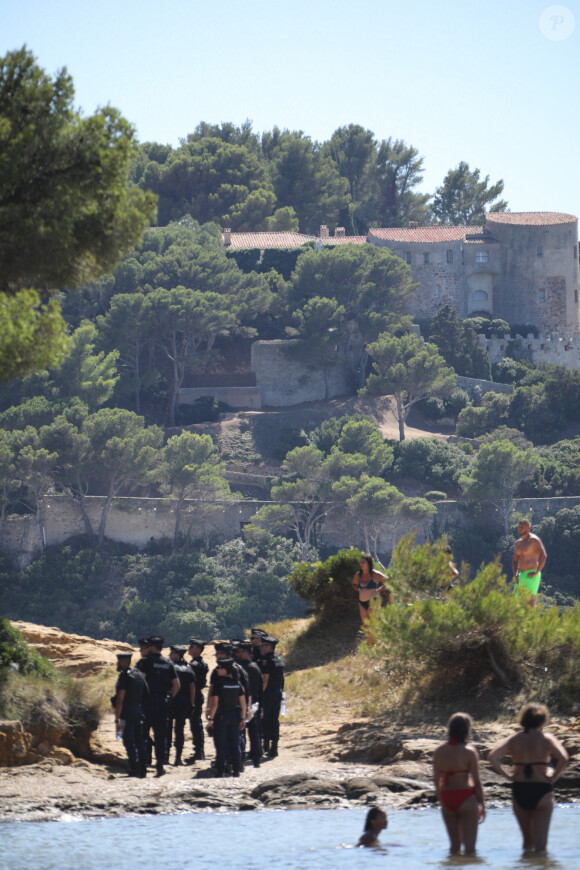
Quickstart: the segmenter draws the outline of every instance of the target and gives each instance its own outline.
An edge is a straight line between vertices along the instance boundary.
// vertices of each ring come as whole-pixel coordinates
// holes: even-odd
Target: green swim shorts
[[[525,588],[530,593],[537,596],[540,585],[541,579],[541,571],[534,575],[534,569],[533,569],[518,572],[518,578],[517,587]]]

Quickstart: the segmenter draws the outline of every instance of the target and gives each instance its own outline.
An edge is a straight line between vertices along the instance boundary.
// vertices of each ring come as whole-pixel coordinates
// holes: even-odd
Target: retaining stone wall
[[[113,501],[105,533],[108,538],[141,548],[145,547],[151,539],[172,538],[175,520],[171,499],[118,498]],[[191,513],[184,513],[181,529],[186,530],[188,523],[192,523],[192,539],[201,539],[211,536],[223,541],[237,536],[260,506],[271,502],[245,499],[235,503],[220,505],[215,513],[207,518],[196,514],[194,503],[189,503]],[[43,508],[43,525],[47,546],[59,545],[72,537],[84,533],[84,527],[78,510],[70,500],[62,496],[46,498]],[[13,557],[21,568],[26,567],[41,550],[36,519],[32,516],[18,516],[7,519],[0,540],[0,548]],[[322,538],[325,544],[337,549],[352,546],[364,549],[364,534],[349,518],[333,518],[325,523],[322,530]],[[515,510],[530,517],[535,525],[545,517],[554,515],[560,510],[580,505],[580,496],[536,499],[521,499],[516,502]],[[402,535],[414,530],[417,534],[416,543],[423,543],[427,538],[433,522],[429,520],[418,526],[410,521],[401,522],[385,521],[383,533],[380,538],[378,549],[381,554],[387,554]],[[462,526],[466,520],[459,501],[447,500],[436,503],[439,527],[443,529]],[[87,502],[93,528],[97,528],[104,499],[100,497],[88,497]]]

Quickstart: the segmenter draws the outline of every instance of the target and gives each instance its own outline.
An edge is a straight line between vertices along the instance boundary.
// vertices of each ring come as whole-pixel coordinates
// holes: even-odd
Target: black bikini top
[[[524,763],[520,762],[513,762],[513,766],[522,766],[525,779],[529,779],[532,775],[533,771],[533,766],[536,765],[548,766],[549,762],[541,761],[536,762],[528,762]]]

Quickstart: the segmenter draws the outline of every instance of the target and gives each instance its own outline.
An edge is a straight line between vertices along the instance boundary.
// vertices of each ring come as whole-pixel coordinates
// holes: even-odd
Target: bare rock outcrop
[[[97,640],[84,636],[66,633],[55,627],[47,627],[14,620],[11,624],[19,631],[30,646],[51,661],[58,667],[77,677],[98,674],[107,667],[116,665],[116,653],[121,651],[136,654],[136,650],[127,643],[107,639]]]

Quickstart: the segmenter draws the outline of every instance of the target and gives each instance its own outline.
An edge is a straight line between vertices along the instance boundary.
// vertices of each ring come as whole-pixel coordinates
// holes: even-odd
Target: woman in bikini
[[[567,751],[553,734],[543,732],[543,728],[549,721],[549,712],[545,706],[538,704],[528,704],[520,711],[519,722],[523,730],[497,744],[491,751],[488,759],[494,770],[512,783],[513,810],[522,832],[524,851],[542,852],[546,850],[549,827],[554,804],[553,784],[567,765],[569,758]],[[513,772],[509,773],[500,763],[505,756],[511,756]],[[555,762],[554,769],[548,768],[552,758]]]
[[[359,609],[362,623],[367,635],[367,643],[372,644],[372,638],[369,633],[368,628],[370,617],[370,604],[371,600],[382,594],[388,595],[388,591],[384,585],[385,575],[373,569],[373,559],[369,556],[363,555],[360,560],[360,567],[353,577],[352,586],[358,594]]]
[[[456,713],[450,719],[448,725],[448,740],[437,748],[433,755],[433,777],[444,820],[450,840],[450,854],[459,854],[463,845],[465,854],[475,854],[478,823],[485,818],[484,799],[480,778],[478,754],[476,748],[468,742],[470,737],[472,722],[470,716],[464,713]]]

